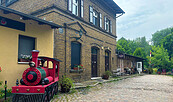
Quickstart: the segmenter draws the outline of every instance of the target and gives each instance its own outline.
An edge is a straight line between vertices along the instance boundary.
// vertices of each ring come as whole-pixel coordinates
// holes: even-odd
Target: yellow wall
[[[0,66],[2,70],[2,72],[0,72],[0,81],[4,81],[7,80],[8,86],[8,88],[11,88],[11,86],[14,86],[16,82],[16,79],[21,79],[23,71],[29,67],[28,64],[18,64],[18,40],[19,34],[28,36],[36,38],[36,50],[38,50],[40,51],[39,56],[44,56],[53,57],[53,29],[50,28],[50,26],[44,25],[38,25],[38,22],[30,20],[26,20],[28,21],[22,21],[26,23],[26,30],[25,32],[9,28],[1,26],[0,27]]]

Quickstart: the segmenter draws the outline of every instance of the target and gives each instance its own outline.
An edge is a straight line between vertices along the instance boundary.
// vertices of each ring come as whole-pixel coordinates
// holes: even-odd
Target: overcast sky
[[[119,40],[122,37],[124,37],[131,40],[136,38],[145,36],[147,39],[147,40],[151,39],[153,33],[154,33],[159,30],[173,26],[173,0],[114,0],[125,12],[125,14],[117,19],[117,35]]]

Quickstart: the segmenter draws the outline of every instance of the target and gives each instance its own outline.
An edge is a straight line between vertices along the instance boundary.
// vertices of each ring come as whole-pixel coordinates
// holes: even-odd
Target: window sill
[[[80,73],[84,71],[83,69],[77,70],[72,69],[71,68],[70,73]]]
[[[27,64],[28,66],[29,62],[18,62],[18,64]]]

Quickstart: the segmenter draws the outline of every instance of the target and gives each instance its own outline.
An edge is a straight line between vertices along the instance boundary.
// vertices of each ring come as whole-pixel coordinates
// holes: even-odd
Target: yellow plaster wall
[[[36,50],[38,50],[40,51],[39,56],[44,56],[53,57],[53,29],[50,28],[50,26],[44,25],[38,25],[38,23],[34,21],[26,21],[26,30],[25,32],[9,28],[1,26],[0,27],[0,66],[2,70],[2,72],[0,72],[0,81],[3,81],[7,80],[8,86],[8,88],[11,88],[11,86],[14,86],[16,82],[16,79],[21,79],[23,71],[29,67],[28,64],[18,64],[18,40],[19,34],[36,38]]]

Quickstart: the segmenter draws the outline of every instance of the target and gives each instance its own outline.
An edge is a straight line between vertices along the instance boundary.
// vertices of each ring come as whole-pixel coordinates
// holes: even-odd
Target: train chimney
[[[39,51],[37,50],[32,50],[32,60],[35,64],[36,69],[38,65],[38,57]]]

